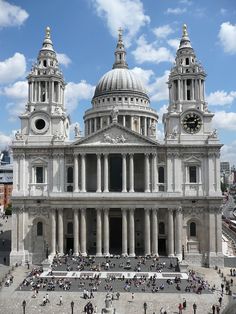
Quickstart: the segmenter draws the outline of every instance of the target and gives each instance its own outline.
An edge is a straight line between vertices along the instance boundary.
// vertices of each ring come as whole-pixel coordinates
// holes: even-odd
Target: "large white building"
[[[77,125],[75,129],[75,137],[73,141],[68,140],[70,122],[64,103],[65,84],[50,37],[50,29],[46,28],[46,35],[36,63],[27,77],[29,86],[28,101],[24,112],[20,115],[21,131],[17,132],[13,145],[14,162],[13,221],[11,263],[28,260],[33,263],[43,261],[47,247],[51,257],[57,252],[62,255],[70,250],[75,254],[93,254],[99,256],[113,254],[134,255],[160,255],[175,256],[191,263],[206,265],[223,265],[221,222],[220,160],[220,146],[216,130],[212,130],[212,119],[214,115],[208,109],[204,94],[204,87],[206,75],[202,66],[197,60],[184,25],[179,47],[177,51],[175,64],[171,70],[168,82],[169,92],[169,103],[168,110],[163,119],[165,133],[164,143],[159,142],[156,135],[158,116],[156,111],[150,107],[150,100],[142,83],[128,67],[126,60],[126,53],[120,32],[115,54],[115,61],[112,69],[103,76],[98,83],[92,101],[92,107],[85,112],[84,119],[85,132],[83,138]]]

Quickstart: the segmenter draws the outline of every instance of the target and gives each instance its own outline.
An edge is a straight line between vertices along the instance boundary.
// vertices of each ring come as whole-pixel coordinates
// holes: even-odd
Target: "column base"
[[[124,257],[128,257],[128,253],[122,253],[121,256]]]
[[[130,255],[129,253],[129,257],[135,257],[137,255],[135,253],[131,253]]]
[[[72,192],[74,193],[78,193],[80,191],[77,189]]]
[[[175,257],[175,255],[173,254],[168,254],[168,257]]]
[[[150,189],[146,189],[148,190],[145,190],[145,193],[150,193]]]
[[[110,257],[110,253],[103,253],[103,256],[106,257]]]
[[[100,188],[99,190],[96,190],[96,193],[101,193],[102,192]]]
[[[101,252],[100,253],[96,253],[96,257],[102,257],[103,255]]]
[[[81,255],[81,256],[86,257],[87,255],[87,253],[86,252],[82,252]]]
[[[79,256],[79,253],[77,252],[72,254],[74,255],[72,256]]]

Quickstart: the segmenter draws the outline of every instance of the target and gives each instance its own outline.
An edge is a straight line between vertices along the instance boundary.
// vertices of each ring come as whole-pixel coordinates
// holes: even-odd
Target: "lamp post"
[[[75,302],[71,301],[71,314],[73,314],[74,303]]]
[[[47,241],[46,243],[46,259],[48,259],[49,253],[49,249]]]
[[[23,310],[23,314],[25,314],[26,301],[24,300],[23,299],[22,306]]]
[[[193,305],[193,313],[196,314],[196,312],[197,306],[195,302]]]
[[[147,303],[145,301],[143,305],[144,309],[144,314],[146,314],[147,308]]]

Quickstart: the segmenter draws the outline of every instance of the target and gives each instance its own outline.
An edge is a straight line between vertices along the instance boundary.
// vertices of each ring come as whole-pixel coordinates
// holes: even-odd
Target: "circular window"
[[[35,121],[35,125],[38,130],[40,130],[44,129],[44,128],[46,124],[45,120],[41,119],[39,119]]]

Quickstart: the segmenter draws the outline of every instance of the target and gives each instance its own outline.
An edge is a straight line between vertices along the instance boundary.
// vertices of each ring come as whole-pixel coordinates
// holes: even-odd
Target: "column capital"
[[[173,208],[168,208],[168,213],[173,214],[174,210]]]
[[[101,155],[103,154],[99,153],[96,153],[97,158],[101,158]]]
[[[144,153],[144,154],[147,159],[150,155],[150,153]]]
[[[73,152],[73,157],[78,157],[79,153],[75,152]]]
[[[182,213],[182,206],[178,206],[176,209],[176,213]]]
[[[134,156],[134,153],[129,153],[129,156],[132,157]]]
[[[105,152],[106,153],[102,153],[104,157],[108,157],[109,153]]]
[[[157,157],[157,153],[155,152],[153,153],[152,154],[153,157]]]

